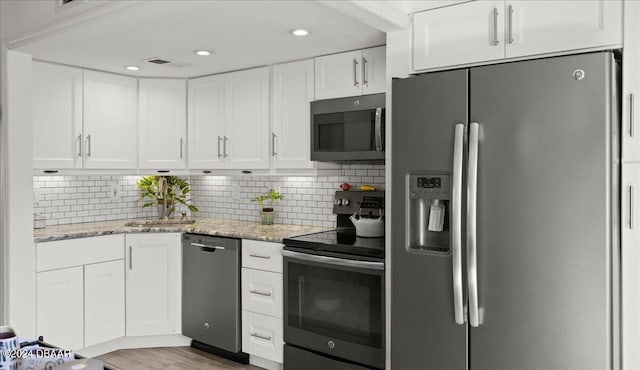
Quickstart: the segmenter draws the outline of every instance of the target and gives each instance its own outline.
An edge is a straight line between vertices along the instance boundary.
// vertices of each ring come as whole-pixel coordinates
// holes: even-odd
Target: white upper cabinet
[[[139,111],[138,115],[139,129],[139,167],[145,169],[185,169],[187,153],[186,132],[186,82],[182,80],[160,79],[139,79]]]
[[[198,169],[221,168],[223,163],[224,155],[222,151],[222,144],[224,133],[225,105],[224,74],[188,80],[188,131],[189,169]]]
[[[622,38],[622,5],[621,1],[609,0],[568,1],[507,1],[506,16],[507,21],[506,40],[506,57],[514,57],[610,45],[615,46],[620,45]]]
[[[594,48],[620,47],[622,40],[622,2],[617,0],[557,1],[473,1],[413,14],[413,70],[421,70],[438,68],[511,58]]]
[[[472,63],[500,59],[504,57],[504,1],[475,1],[467,3],[435,9],[414,14],[413,21],[413,63],[416,70]]]
[[[71,169],[82,167],[82,115],[83,93],[83,71],[80,69],[39,62],[33,62],[33,99],[32,103],[33,119],[33,168]]]
[[[313,168],[313,163],[310,159],[310,103],[313,99],[314,93],[314,73],[313,60],[302,61],[277,65],[273,67],[272,78],[272,131],[271,151],[274,168]]]
[[[269,69],[264,67],[254,69],[206,77],[189,80],[188,126],[189,134],[189,169],[269,169]]]
[[[265,67],[243,71],[230,73],[225,75],[225,135],[223,148],[228,161],[226,168],[235,169],[266,169],[270,167],[269,153],[269,67]]]
[[[621,137],[622,135],[622,160],[625,162],[640,162],[640,47],[640,1],[626,1],[624,4],[625,8],[624,15],[624,41],[623,60],[622,67],[623,71],[622,92],[622,110],[621,114],[622,124]],[[637,365],[640,366],[640,355],[639,353]]]
[[[84,80],[84,134],[85,156],[85,168],[102,169],[135,169],[137,165],[137,79],[129,77],[93,71],[84,71]]]
[[[385,92],[386,86],[385,80],[386,70],[386,47],[379,47],[323,56],[315,58],[315,100]]]

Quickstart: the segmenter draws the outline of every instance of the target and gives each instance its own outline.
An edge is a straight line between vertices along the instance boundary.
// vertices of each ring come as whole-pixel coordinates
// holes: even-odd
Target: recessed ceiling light
[[[310,33],[307,30],[303,29],[294,29],[296,30],[292,30],[291,33],[296,36],[306,36]]]
[[[134,71],[138,71],[140,68],[137,66],[130,65],[125,67],[127,70]]]
[[[211,51],[205,50],[196,50],[193,52],[197,55],[202,56],[207,56],[211,55]]]

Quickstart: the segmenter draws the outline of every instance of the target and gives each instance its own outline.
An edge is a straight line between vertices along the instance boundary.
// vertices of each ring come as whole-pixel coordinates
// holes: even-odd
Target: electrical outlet
[[[119,201],[120,199],[120,186],[116,184],[112,184],[114,185],[111,185],[110,198],[112,201]]]

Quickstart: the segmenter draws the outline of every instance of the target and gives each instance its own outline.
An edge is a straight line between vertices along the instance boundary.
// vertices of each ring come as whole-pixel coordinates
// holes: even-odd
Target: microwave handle
[[[375,139],[376,151],[383,151],[382,127],[382,107],[377,107],[375,113]]]

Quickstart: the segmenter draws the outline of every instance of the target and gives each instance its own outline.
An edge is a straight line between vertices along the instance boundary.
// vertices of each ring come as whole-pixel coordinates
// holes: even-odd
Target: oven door
[[[385,345],[384,304],[384,262],[361,261],[296,252],[283,249],[285,282],[284,287],[284,337],[286,343],[377,368],[384,368]]]

